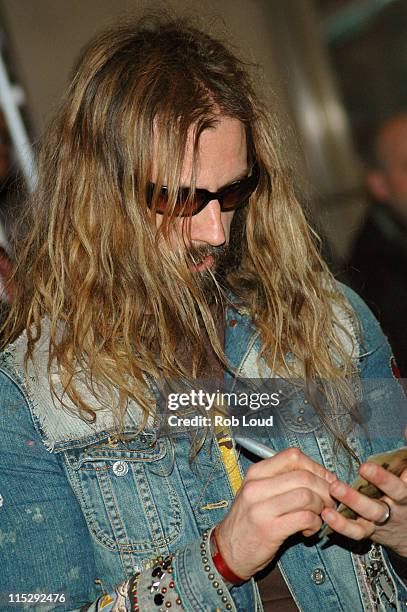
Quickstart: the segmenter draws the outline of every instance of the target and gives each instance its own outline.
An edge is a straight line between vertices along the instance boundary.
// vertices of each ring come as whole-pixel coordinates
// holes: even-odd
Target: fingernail
[[[371,464],[368,463],[363,465],[363,472],[365,475],[370,477],[374,475],[375,471],[375,466]]]
[[[335,515],[332,511],[328,510],[325,510],[323,514],[324,520],[329,521],[330,521],[334,520],[335,516]]]
[[[346,492],[346,486],[342,483],[339,481],[338,481],[334,484],[333,489],[334,493],[338,495],[344,495]]]

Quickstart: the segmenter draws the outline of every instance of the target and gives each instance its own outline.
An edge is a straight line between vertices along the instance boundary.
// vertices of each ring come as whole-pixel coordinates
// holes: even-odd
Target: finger
[[[334,474],[304,454],[297,447],[291,447],[278,453],[273,457],[258,462],[252,465],[249,469],[246,476],[247,480],[271,477],[300,469],[307,470],[315,475],[328,482],[333,482],[336,478]]]
[[[319,515],[309,510],[302,509],[297,511],[287,513],[277,517],[270,516],[270,506],[268,501],[263,501],[251,508],[248,516],[251,525],[258,525],[264,541],[276,541],[281,543],[288,537],[294,533],[308,531],[309,534],[318,532],[322,525],[322,521]]]
[[[373,484],[390,498],[397,502],[401,502],[407,498],[407,484],[398,477],[384,469],[382,467],[371,462],[365,462],[359,469],[360,474],[367,480]]]
[[[275,522],[276,528],[280,528],[283,534],[283,541],[293,534],[301,532],[308,537],[315,534],[320,530],[322,523],[320,516],[308,510],[299,510],[301,511],[288,513],[274,520]]]
[[[325,504],[322,498],[311,490],[307,488],[299,488],[274,497],[270,501],[270,512],[273,516],[277,517],[291,512],[295,512],[303,510],[309,510],[318,515],[320,515],[325,506]]]
[[[407,469],[406,469],[401,473],[400,478],[404,483],[407,483]]]
[[[276,496],[293,490],[305,488],[313,492],[323,499],[324,503],[327,507],[335,507],[336,505],[330,494],[329,487],[329,483],[306,470],[297,470],[289,473],[277,475],[272,478],[267,478],[247,481],[244,483],[240,494],[248,505],[267,499],[270,499]]]
[[[362,518],[355,520],[347,519],[335,510],[329,509],[324,509],[321,514],[322,518],[332,530],[340,534],[355,540],[360,540],[368,538],[374,533],[376,525]]]
[[[360,493],[344,483],[338,480],[330,486],[330,491],[331,495],[343,503],[361,517],[371,522],[379,524],[384,520],[387,514],[388,510],[387,506],[379,501],[368,497]]]

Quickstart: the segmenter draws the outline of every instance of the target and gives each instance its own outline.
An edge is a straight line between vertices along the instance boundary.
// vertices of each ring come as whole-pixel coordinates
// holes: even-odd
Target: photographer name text
[[[231,415],[233,416],[216,415],[212,417],[201,415],[197,415],[190,417],[183,417],[175,415],[170,415],[168,418],[168,425],[171,427],[192,427],[196,428],[216,426],[217,427],[269,427],[273,426],[273,416],[263,417],[257,417],[245,415],[239,416]]]

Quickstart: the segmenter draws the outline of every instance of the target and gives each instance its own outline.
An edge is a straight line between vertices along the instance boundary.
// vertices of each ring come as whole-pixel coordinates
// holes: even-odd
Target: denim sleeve
[[[103,610],[107,612],[116,604],[123,610],[131,609],[126,589],[132,578],[127,578],[111,593],[103,595],[96,581],[98,574],[92,539],[86,524],[85,518],[73,492],[64,470],[61,455],[48,451],[43,444],[41,436],[32,420],[28,402],[24,392],[7,370],[0,370],[0,392],[1,396],[0,427],[0,609],[6,611],[22,609],[37,610]],[[189,611],[223,609],[254,610],[252,583],[229,590],[211,564],[211,572],[206,571],[199,539],[182,549],[176,552],[173,559],[174,593],[180,594],[181,602],[176,609]],[[138,580],[140,592],[139,602],[140,610],[157,610],[152,587],[154,580],[151,569],[142,571]],[[30,594],[41,594],[42,603],[37,603]]]
[[[243,612],[251,612],[256,610],[254,591],[254,582],[250,581],[238,587],[232,587],[229,592],[218,571],[211,562],[209,547],[202,549],[202,542],[196,541],[188,546],[176,556],[175,563],[176,583],[183,602],[188,602],[187,610],[211,612],[218,609],[225,610],[231,610],[235,609]],[[206,556],[202,557],[204,551]]]
[[[159,561],[155,560],[149,568],[129,579],[117,587],[114,593],[110,593],[83,608],[82,612],[113,612],[118,609],[147,611],[173,607],[181,612],[212,612],[216,610],[226,610],[247,612],[256,610],[253,581],[237,587],[228,588],[211,560],[208,531],[202,538],[193,542],[166,559]]]
[[[340,289],[351,305],[355,313],[360,324],[361,335],[359,338],[361,353],[359,361],[359,365],[360,373],[362,378],[374,378],[379,379],[390,378],[394,378],[391,361],[393,356],[391,347],[387,338],[384,334],[379,323],[369,308],[359,295],[345,285],[338,283]]]

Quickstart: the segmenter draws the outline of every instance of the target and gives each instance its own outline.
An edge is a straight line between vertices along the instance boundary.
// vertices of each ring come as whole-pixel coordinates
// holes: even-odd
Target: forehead
[[[247,163],[247,157],[246,134],[243,124],[237,119],[226,117],[221,117],[211,128],[204,130],[200,136],[198,143],[197,174],[201,174],[210,171],[215,172],[219,166],[232,169],[236,166],[245,166]],[[192,165],[192,150],[194,138],[194,133],[192,129],[188,135],[188,144],[184,160],[183,171],[188,174]]]
[[[237,119],[223,116],[219,116],[214,122],[212,126],[202,131],[197,142],[197,152],[195,168],[196,186],[214,190],[247,171],[247,154],[246,131],[242,122]],[[196,131],[196,125],[192,124],[188,130],[184,157],[181,174],[181,184],[190,185],[193,168],[194,148],[197,136]],[[157,173],[159,149],[159,134],[157,129],[154,129],[154,138],[153,181]]]

